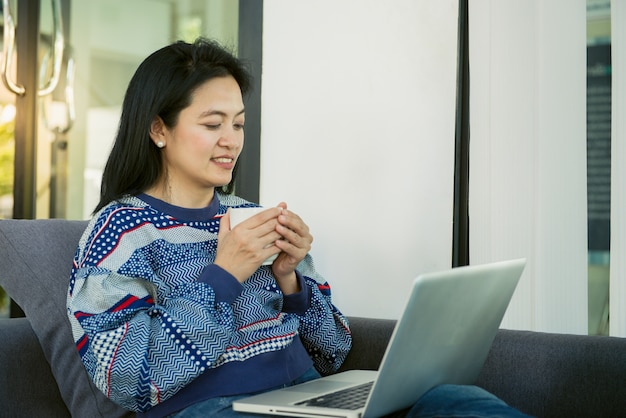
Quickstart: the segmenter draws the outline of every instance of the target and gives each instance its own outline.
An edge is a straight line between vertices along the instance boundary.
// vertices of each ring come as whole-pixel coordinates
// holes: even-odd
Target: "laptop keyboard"
[[[334,408],[355,410],[364,406],[373,384],[373,382],[370,382],[363,384],[313,398],[297,403],[296,405],[312,406],[319,407]]]

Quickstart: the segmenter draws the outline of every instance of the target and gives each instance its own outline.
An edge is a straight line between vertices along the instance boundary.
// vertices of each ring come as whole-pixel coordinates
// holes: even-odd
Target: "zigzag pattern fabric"
[[[77,348],[87,371],[99,389],[117,403],[133,411],[145,411],[173,397],[184,388],[203,385],[197,392],[208,397],[250,392],[292,380],[294,373],[301,373],[313,363],[321,373],[332,373],[340,367],[352,344],[347,320],[332,303],[329,284],[317,273],[309,255],[298,267],[297,274],[304,294],[284,296],[274,281],[270,266],[262,266],[242,285],[214,263],[220,219],[229,207],[257,206],[238,197],[216,193],[211,206],[203,209],[177,208],[144,195],[126,197],[103,208],[90,222],[79,243],[72,267],[67,302],[68,314]],[[247,382],[235,381],[243,376],[250,376]],[[276,361],[290,364],[276,367]]]

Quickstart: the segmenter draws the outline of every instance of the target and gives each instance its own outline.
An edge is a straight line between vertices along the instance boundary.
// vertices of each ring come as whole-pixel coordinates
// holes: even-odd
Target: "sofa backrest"
[[[87,221],[73,221],[54,219],[40,220],[0,220],[0,284],[25,313],[40,343],[54,375],[65,403],[72,416],[81,417],[116,417],[128,415],[127,411],[114,404],[97,389],[88,376],[74,345],[66,310],[66,299],[72,260],[80,237],[87,224]]]

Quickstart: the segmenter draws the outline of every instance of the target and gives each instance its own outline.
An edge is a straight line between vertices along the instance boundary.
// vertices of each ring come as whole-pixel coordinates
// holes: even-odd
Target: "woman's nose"
[[[243,140],[243,132],[239,131],[232,127],[224,129],[220,138],[219,144],[225,147],[232,148],[239,148]]]

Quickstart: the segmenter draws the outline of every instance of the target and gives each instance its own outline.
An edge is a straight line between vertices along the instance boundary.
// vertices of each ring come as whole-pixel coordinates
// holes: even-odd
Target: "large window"
[[[10,17],[16,28],[15,37],[16,52],[10,58],[9,79],[30,88],[29,75],[41,89],[52,75],[54,66],[53,47],[58,31],[64,35],[64,51],[58,86],[50,94],[35,98],[31,94],[21,96],[0,85],[0,218],[52,218],[87,219],[98,201],[101,174],[115,134],[125,89],[138,64],[152,51],[178,39],[190,41],[200,36],[213,38],[236,50],[238,43],[239,2],[230,0],[12,0],[2,16]],[[8,316],[8,298],[0,288],[0,316]]]

